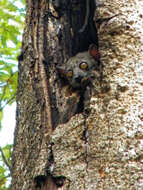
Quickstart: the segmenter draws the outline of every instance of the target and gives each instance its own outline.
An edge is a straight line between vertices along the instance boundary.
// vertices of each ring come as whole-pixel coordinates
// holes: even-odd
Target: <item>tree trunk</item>
[[[47,1],[43,0],[36,1],[32,0],[26,0],[26,7],[27,11],[26,18],[26,24],[23,37],[23,42],[21,54],[19,57],[19,76],[17,98],[17,113],[16,117],[17,121],[15,132],[14,148],[12,161],[13,165],[12,172],[12,181],[11,190],[33,190],[37,189],[46,190],[84,190],[120,189],[141,190],[143,185],[142,162],[142,152],[143,102],[143,77],[142,72],[143,68],[142,59],[142,36],[143,18],[142,13],[143,3],[138,0],[136,2],[128,1],[117,1],[106,0],[104,4],[100,2],[96,2],[96,12],[95,10],[94,1],[90,1],[89,8],[88,23],[86,24],[86,14],[88,11],[86,1],[78,0]],[[93,80],[92,93],[89,106],[90,110],[85,117],[85,112],[84,108],[77,112],[73,111],[81,106],[78,102],[80,98],[77,92],[67,94],[64,86],[56,69],[58,65],[63,65],[68,58],[75,55],[79,52],[87,51],[90,44],[99,44],[100,56],[100,80]],[[97,43],[97,38],[96,29],[93,22],[93,16],[95,11],[95,16],[94,20],[97,28],[99,41]]]

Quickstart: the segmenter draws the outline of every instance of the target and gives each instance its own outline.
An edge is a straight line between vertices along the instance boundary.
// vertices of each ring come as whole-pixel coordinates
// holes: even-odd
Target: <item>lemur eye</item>
[[[67,77],[71,78],[73,75],[73,71],[71,70],[70,69],[67,73]]]
[[[88,64],[85,62],[81,62],[79,66],[81,68],[79,69],[86,70],[88,68]]]

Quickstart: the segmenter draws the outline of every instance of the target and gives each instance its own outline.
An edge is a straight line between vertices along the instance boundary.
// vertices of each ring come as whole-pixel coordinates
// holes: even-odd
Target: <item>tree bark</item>
[[[36,1],[32,0],[26,0],[26,23],[23,36],[23,40],[21,53],[19,57],[19,76],[18,81],[16,127],[15,132],[14,147],[12,161],[13,165],[12,170],[12,182],[11,189],[14,190],[21,189],[25,190],[34,189],[59,189],[64,183],[64,181],[69,181],[68,177],[61,174],[54,174],[53,169],[55,166],[52,137],[55,129],[57,128],[59,124],[66,123],[69,121],[74,112],[69,113],[71,107],[70,103],[76,100],[77,93],[75,93],[68,98],[63,88],[56,69],[56,65],[63,65],[66,60],[78,52],[87,50],[91,43],[97,43],[97,36],[92,34],[96,31],[93,22],[93,18],[94,8],[91,3],[92,10],[90,14],[90,24],[81,32],[79,32],[84,24],[84,18],[86,14],[86,1],[63,1],[55,1],[55,2],[43,0]]]
[[[128,189],[132,190],[134,189],[141,190],[143,187],[142,160],[142,150],[143,146],[142,141],[142,132],[143,122],[142,118],[143,96],[143,77],[142,72],[143,68],[142,43],[143,25],[142,14],[143,2],[139,0],[133,1],[114,1],[108,0],[104,2],[104,6],[97,7],[95,18],[98,32],[99,46],[103,68],[103,79],[101,89],[103,89],[99,95],[91,99],[91,104],[93,109],[93,113],[89,118],[91,128],[89,138],[88,169],[88,177],[91,181],[87,185],[87,189],[122,189],[120,190]],[[106,84],[108,84],[110,90],[106,91]]]
[[[141,190],[143,185],[142,162],[142,138],[143,118],[142,114],[143,100],[143,77],[142,73],[143,67],[142,38],[143,18],[142,14],[143,4],[141,0],[131,1],[115,1],[107,0],[103,2],[96,2],[96,11],[90,3],[90,15],[88,25],[82,33],[78,31],[83,27],[86,13],[86,1],[68,0],[57,1],[53,4],[45,0],[34,1],[26,0],[27,9],[26,22],[23,38],[22,52],[19,58],[19,72],[17,100],[17,120],[12,161],[13,165],[12,170],[12,190],[27,190],[31,189],[52,190],[92,190],[90,189],[101,190],[120,189]],[[87,51],[91,43],[99,44],[99,48],[101,57],[100,62],[102,72],[100,81],[93,81],[93,92],[90,102],[90,111],[85,118],[84,110],[72,115],[68,114],[76,105],[79,98],[77,92],[67,95],[56,70],[56,65],[63,65],[66,60],[70,57],[81,51]],[[93,14],[95,13],[94,19],[98,33],[98,43],[97,38],[96,30],[93,24]],[[74,106],[69,105],[73,100]]]

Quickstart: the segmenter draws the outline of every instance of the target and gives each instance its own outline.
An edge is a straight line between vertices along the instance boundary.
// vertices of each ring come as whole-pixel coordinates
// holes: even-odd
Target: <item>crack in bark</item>
[[[88,128],[87,121],[87,117],[83,112],[84,120],[84,124],[85,128],[84,133],[85,147],[85,157],[86,169],[86,173],[88,177],[88,143],[89,137]],[[86,181],[85,179],[84,188],[86,190]]]
[[[39,70],[41,78],[41,84],[42,84],[45,101],[45,109],[47,116],[44,116],[48,118],[43,121],[43,124],[46,129],[46,127],[48,122],[48,127],[47,134],[43,134],[46,135],[51,135],[53,130],[52,115],[51,111],[50,94],[50,89],[49,78],[47,75],[44,63],[45,63],[44,50],[44,42],[45,38],[44,27],[44,18],[45,14],[46,4],[45,0],[43,0],[39,6],[40,6],[40,19],[38,20],[38,24],[35,25],[34,34],[34,47],[36,56],[35,73],[37,73],[39,67]],[[38,42],[38,40],[39,39],[39,47],[37,46]],[[40,37],[38,38],[37,40],[37,37]],[[39,61],[39,66],[38,64]]]

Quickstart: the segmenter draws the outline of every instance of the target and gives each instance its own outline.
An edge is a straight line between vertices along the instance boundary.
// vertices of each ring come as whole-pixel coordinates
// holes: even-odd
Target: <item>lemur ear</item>
[[[95,44],[91,44],[89,47],[88,51],[90,56],[92,56],[97,62],[99,60],[100,56],[97,46]]]
[[[64,66],[56,66],[57,70],[61,77],[66,77],[66,70]]]

